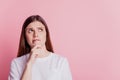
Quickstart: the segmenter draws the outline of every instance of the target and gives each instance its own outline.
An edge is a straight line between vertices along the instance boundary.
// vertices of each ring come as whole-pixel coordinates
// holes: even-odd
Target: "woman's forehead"
[[[45,28],[45,27],[42,23],[38,21],[33,21],[35,22],[31,22],[26,28],[37,28],[38,27]]]

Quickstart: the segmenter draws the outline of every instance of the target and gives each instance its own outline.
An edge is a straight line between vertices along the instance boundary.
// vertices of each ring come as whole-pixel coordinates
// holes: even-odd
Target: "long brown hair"
[[[22,27],[22,32],[21,33],[19,45],[17,57],[19,57],[29,53],[31,49],[26,39],[25,32],[26,27],[32,22],[37,21],[41,22],[45,27],[46,31],[46,41],[45,46],[46,44],[46,49],[49,51],[54,52],[53,49],[50,38],[50,34],[48,28],[48,27],[45,21],[41,16],[37,15],[33,15],[29,17],[25,20],[25,21]]]

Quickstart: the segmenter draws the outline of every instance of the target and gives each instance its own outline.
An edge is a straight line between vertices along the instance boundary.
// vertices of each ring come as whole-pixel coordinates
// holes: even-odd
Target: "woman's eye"
[[[37,29],[40,31],[43,31],[43,29],[41,28]]]
[[[30,33],[34,31],[31,29],[28,30],[29,34]]]

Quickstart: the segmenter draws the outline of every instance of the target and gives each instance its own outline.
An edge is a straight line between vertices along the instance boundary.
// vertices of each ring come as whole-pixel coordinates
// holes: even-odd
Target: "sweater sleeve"
[[[68,60],[65,58],[63,65],[62,72],[62,80],[72,80],[72,76],[69,65]]]
[[[20,78],[17,66],[14,58],[11,63],[10,70],[8,78],[8,80],[20,80]]]

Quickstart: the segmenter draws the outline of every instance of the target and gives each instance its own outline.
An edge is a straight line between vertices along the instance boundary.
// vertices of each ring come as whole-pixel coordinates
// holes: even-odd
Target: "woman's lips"
[[[36,44],[40,42],[40,40],[38,39],[36,39],[32,41],[35,45]]]

